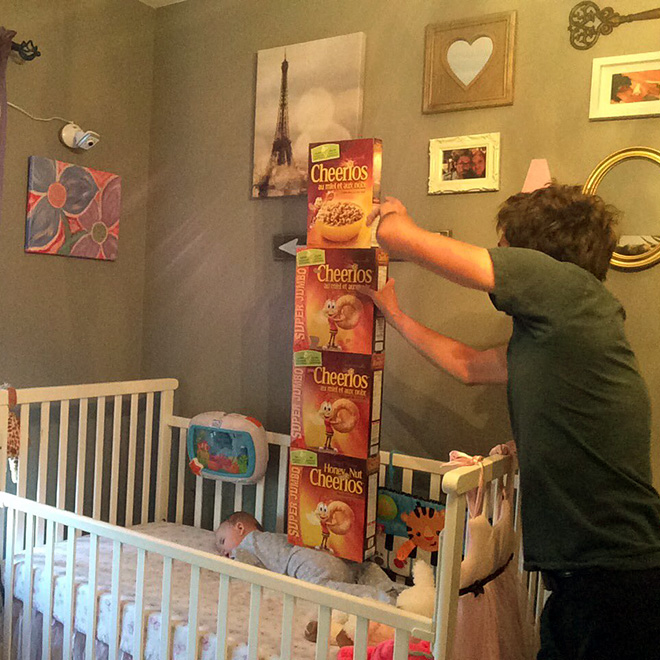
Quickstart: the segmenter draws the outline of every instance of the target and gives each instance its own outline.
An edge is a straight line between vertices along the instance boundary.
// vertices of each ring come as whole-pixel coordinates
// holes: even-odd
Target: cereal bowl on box
[[[319,234],[328,241],[339,243],[344,243],[356,239],[365,224],[365,215],[363,209],[357,204],[350,202],[337,200],[323,204],[316,218]]]

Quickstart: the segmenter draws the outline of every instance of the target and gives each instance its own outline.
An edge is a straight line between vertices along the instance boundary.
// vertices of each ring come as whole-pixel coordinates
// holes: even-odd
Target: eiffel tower
[[[294,166],[291,141],[289,135],[288,96],[288,69],[289,65],[285,52],[281,67],[281,82],[278,115],[275,133],[269,162],[264,175],[255,186],[259,197],[267,197],[274,169],[278,166]]]

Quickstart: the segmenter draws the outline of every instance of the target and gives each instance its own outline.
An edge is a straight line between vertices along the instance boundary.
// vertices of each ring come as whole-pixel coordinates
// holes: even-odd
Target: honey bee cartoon
[[[332,442],[335,432],[344,433],[350,433],[355,427],[359,418],[359,411],[355,403],[347,399],[342,398],[333,402],[326,400],[322,402],[318,412],[325,426],[325,442],[322,449],[330,451],[337,451],[332,445]]]
[[[336,299],[330,298],[325,301],[323,306],[320,312],[326,317],[329,328],[329,341],[323,348],[326,350],[342,350],[337,343],[337,336],[339,329],[346,330],[353,330],[358,324],[362,313],[363,307],[362,302],[355,296],[351,294],[347,294]]]
[[[400,518],[406,525],[409,538],[398,549],[394,563],[398,568],[403,568],[406,560],[414,548],[418,547],[427,552],[437,552],[439,548],[439,536],[445,525],[445,511],[423,506],[419,504],[409,513],[401,513]]]
[[[355,516],[353,511],[349,505],[342,501],[337,500],[328,502],[320,500],[313,514],[317,523],[321,525],[322,539],[321,544],[315,549],[323,550],[334,554],[334,551],[328,545],[328,543],[331,533],[341,536],[346,535],[352,527],[355,520]]]

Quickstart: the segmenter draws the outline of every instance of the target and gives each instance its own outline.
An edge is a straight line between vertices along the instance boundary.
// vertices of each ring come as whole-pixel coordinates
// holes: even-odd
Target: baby
[[[217,550],[224,556],[258,567],[357,596],[372,598],[383,602],[394,603],[398,594],[406,586],[396,584],[389,579],[382,569],[372,562],[358,563],[340,559],[324,552],[289,544],[285,534],[264,532],[262,527],[252,515],[242,511],[233,513],[222,522],[215,532]]]

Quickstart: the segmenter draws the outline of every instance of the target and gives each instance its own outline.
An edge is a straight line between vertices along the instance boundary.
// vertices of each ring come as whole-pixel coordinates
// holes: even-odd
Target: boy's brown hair
[[[234,525],[238,523],[241,523],[245,525],[254,526],[257,530],[262,532],[264,531],[263,526],[259,523],[255,517],[248,513],[243,511],[239,511],[231,514],[223,520],[221,524],[228,523]]]
[[[496,226],[510,246],[535,249],[563,262],[571,262],[590,272],[601,281],[605,279],[612,254],[617,244],[616,226],[618,217],[617,208],[606,204],[598,195],[585,195],[579,186],[553,184],[529,193],[519,193],[508,198],[497,213]]]

